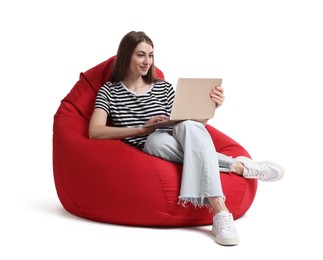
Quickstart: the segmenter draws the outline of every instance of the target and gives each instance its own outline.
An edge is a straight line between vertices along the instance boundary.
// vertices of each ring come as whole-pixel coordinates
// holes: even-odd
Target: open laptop
[[[164,128],[171,128],[175,124],[182,121],[187,120],[200,120],[209,119],[214,116],[216,106],[214,101],[210,98],[210,94],[213,88],[221,86],[222,82],[222,78],[179,78],[177,84],[173,105],[169,120],[159,122],[155,124],[152,124],[145,127]]]

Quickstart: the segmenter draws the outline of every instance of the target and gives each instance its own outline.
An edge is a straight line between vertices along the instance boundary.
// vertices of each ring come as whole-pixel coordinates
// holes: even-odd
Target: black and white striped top
[[[96,97],[95,108],[100,108],[106,111],[115,127],[139,127],[145,124],[145,123],[151,116],[162,115],[169,116],[172,108],[175,93],[171,84],[165,81],[159,81],[152,84],[148,91],[142,94],[135,93],[130,90],[121,82],[115,83],[107,82],[101,87]],[[142,148],[147,138],[147,135],[143,136],[139,136],[126,138],[121,140],[137,148]]]

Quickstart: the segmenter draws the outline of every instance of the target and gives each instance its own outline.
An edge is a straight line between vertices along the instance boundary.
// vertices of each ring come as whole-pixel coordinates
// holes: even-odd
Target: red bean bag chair
[[[99,89],[109,78],[111,70],[115,57],[111,58],[80,74],[80,78],[70,92],[62,101],[54,117],[53,132],[53,168],[55,185],[59,199],[65,209],[69,212],[80,217],[101,222],[140,226],[191,226],[212,224],[212,217],[208,209],[191,206],[185,208],[178,204],[182,165],[166,161],[149,155],[118,140],[89,140],[88,135],[88,127],[96,96]],[[224,192],[227,198],[226,203],[235,219],[241,217],[250,207],[254,199],[257,188],[257,181],[243,178],[233,174],[221,173],[221,178]],[[250,156],[244,148],[226,135],[207,124],[207,129],[211,135],[217,151],[235,157],[239,155]],[[165,77],[162,72],[156,67],[156,75],[161,78]]]

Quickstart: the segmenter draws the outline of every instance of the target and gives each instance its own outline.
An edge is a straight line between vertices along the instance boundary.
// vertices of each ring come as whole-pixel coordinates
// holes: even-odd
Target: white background
[[[35,1],[12,0],[0,2],[0,26],[1,30],[0,51],[1,116],[0,205],[0,259],[212,259],[281,259],[282,255],[291,259],[297,256],[301,259],[323,259],[320,245],[322,230],[321,204],[322,192],[322,163],[321,159],[322,135],[322,103],[321,90],[323,86],[322,71],[323,52],[322,27],[323,21],[321,1],[277,0],[211,1],[123,1],[75,0]],[[286,169],[285,179],[276,183],[259,183],[256,199],[247,214],[235,222],[241,239],[240,245],[235,247],[224,247],[217,245],[209,234],[210,226],[166,229],[129,227],[91,222],[71,215],[63,209],[57,197],[52,174],[52,131],[53,117],[60,103],[78,79],[80,72],[85,71],[115,54],[121,37],[131,30],[143,30],[153,39],[155,46],[155,63],[165,74],[167,80],[175,84],[178,77],[222,77],[226,100],[210,123],[243,145],[255,160],[271,159],[280,162]]]

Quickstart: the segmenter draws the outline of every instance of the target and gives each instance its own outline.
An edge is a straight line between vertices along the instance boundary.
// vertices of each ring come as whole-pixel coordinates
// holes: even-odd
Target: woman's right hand
[[[154,124],[164,121],[169,119],[169,117],[162,115],[157,115],[159,116],[154,116],[149,119],[144,125],[142,128],[145,132],[145,134],[149,134],[153,133],[156,129],[156,126]]]
[[[153,116],[146,122],[144,126],[146,127],[150,127],[148,126],[161,122],[165,121],[169,119],[169,117],[163,115],[159,115],[157,116]],[[152,125],[151,128],[153,127]]]

